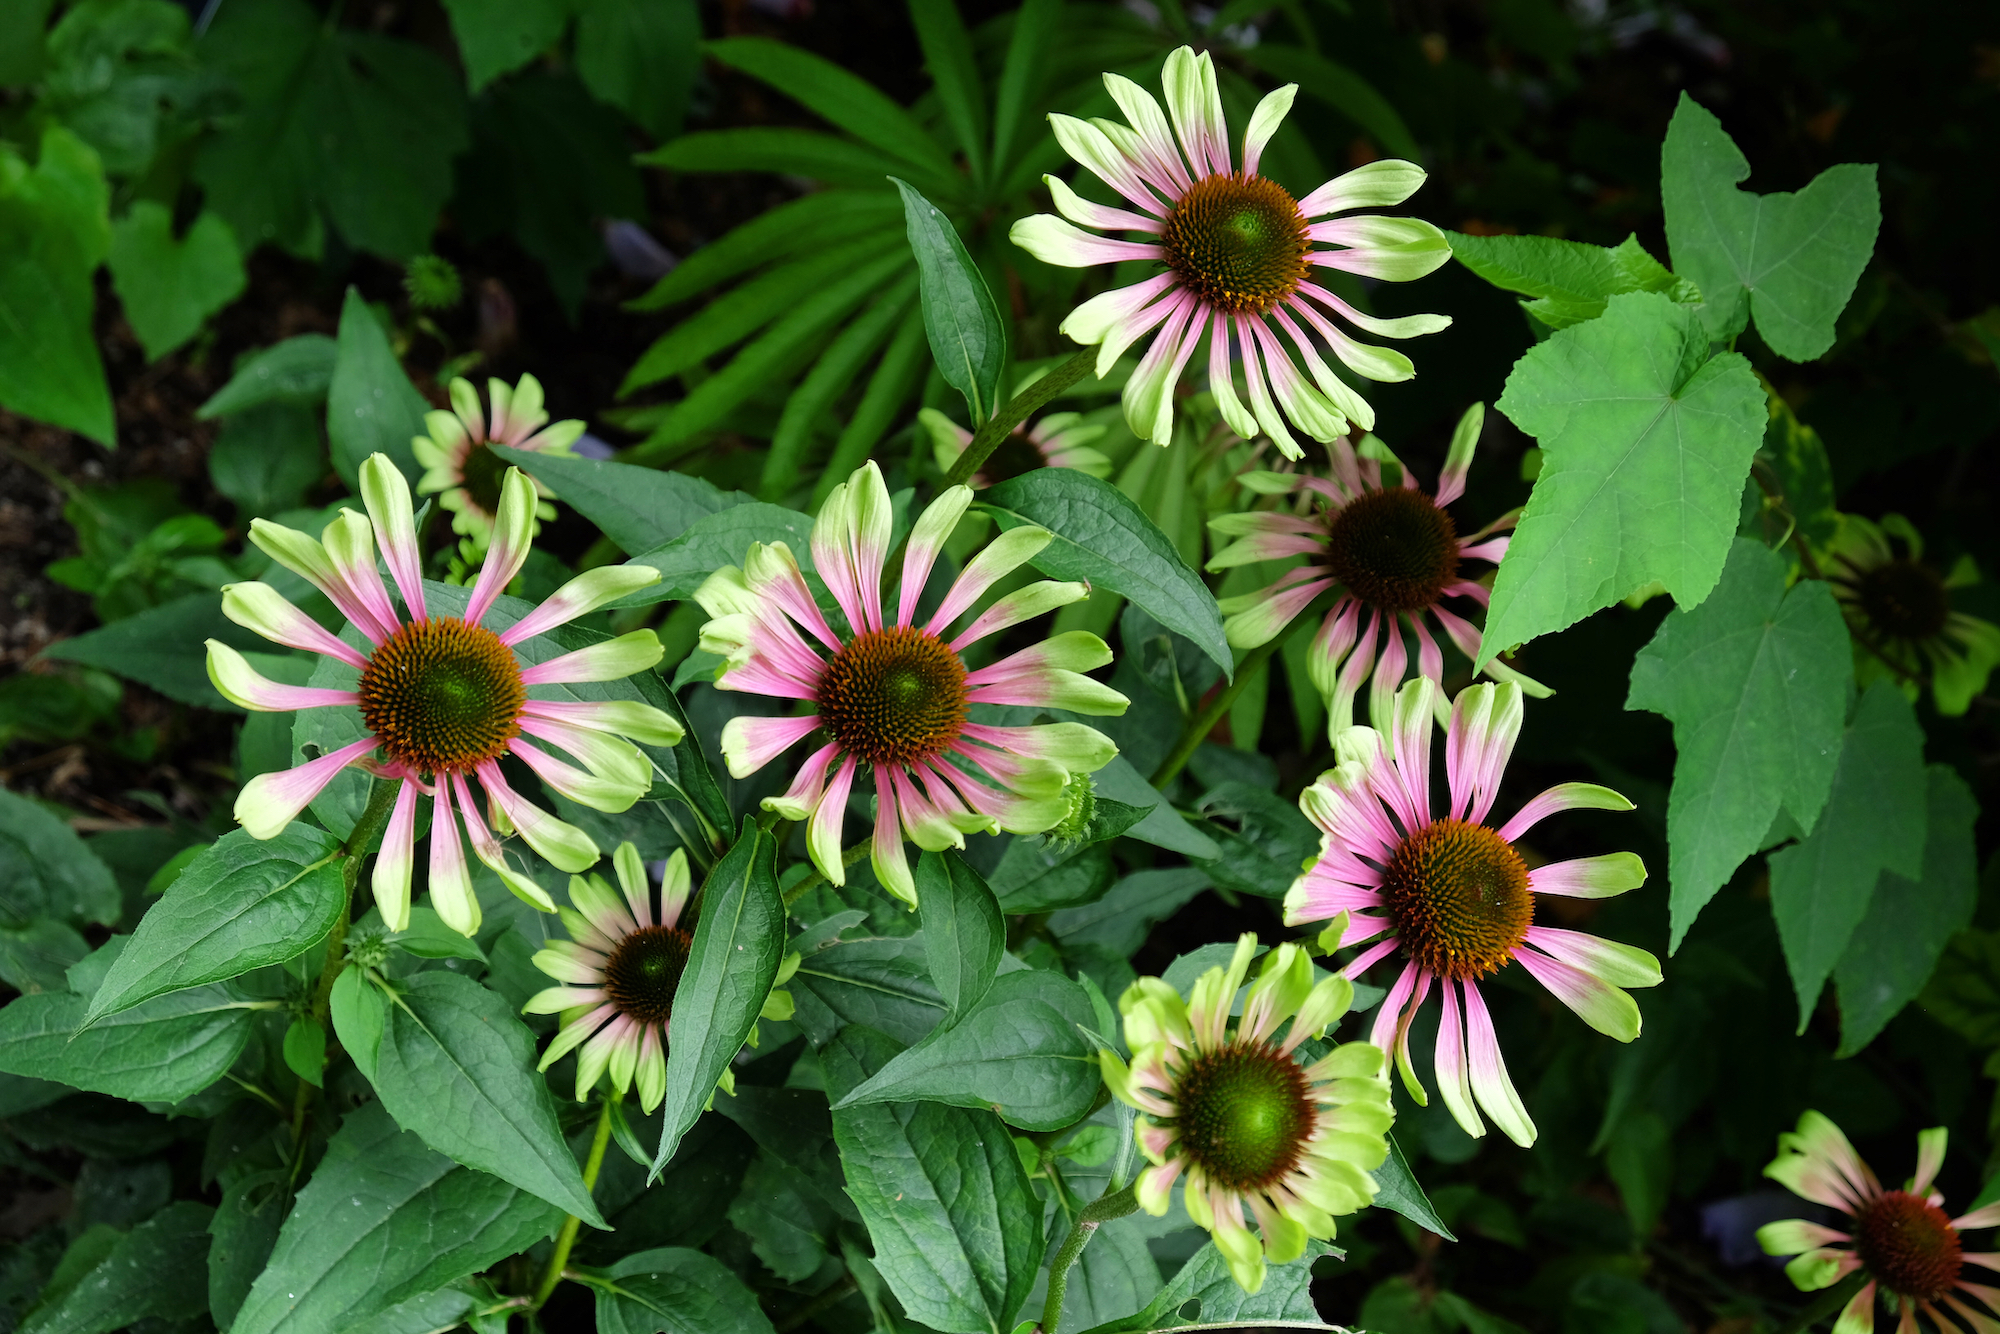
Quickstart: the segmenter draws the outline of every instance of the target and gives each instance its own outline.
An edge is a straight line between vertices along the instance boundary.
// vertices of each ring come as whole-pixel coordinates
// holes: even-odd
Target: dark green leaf
[[[797,1004],[797,1022],[817,1046],[829,1042],[844,1025],[857,1024],[880,1030],[902,1044],[918,1042],[947,1016],[948,1007],[930,978],[925,944],[920,933],[915,936],[846,940],[805,956],[790,986]]]
[[[1206,793],[1196,804],[1210,818],[1236,822],[1236,831],[1220,828],[1214,836],[1222,852],[1218,858],[1205,862],[1203,868],[1216,885],[1269,898],[1282,898],[1302,871],[1305,862],[1319,854],[1320,834],[1295,805],[1269,790],[1240,782],[1227,782]]]
[[[697,519],[673,540],[634,556],[630,563],[652,567],[660,572],[660,582],[620,599],[614,606],[638,606],[689,598],[716,569],[726,565],[742,565],[752,542],[785,542],[804,570],[811,570],[810,538],[814,520],[805,514],[777,505],[751,501]]]
[[[1188,821],[1121,755],[1092,775],[1099,794],[1129,804],[1152,807],[1147,814],[1126,832],[1127,836],[1177,852],[1196,860],[1212,860],[1220,855],[1219,845],[1207,834]]]
[[[1458,1240],[1441,1220],[1411,1170],[1395,1138],[1392,1134],[1389,1138],[1389,1155],[1382,1165],[1371,1174],[1379,1189],[1374,1202],[1376,1207],[1389,1209],[1409,1219],[1420,1227],[1450,1242]]]
[[[1001,377],[1007,362],[1007,330],[985,281],[949,220],[928,199],[904,181],[893,178],[904,203],[907,237],[920,269],[922,310],[934,359],[941,376],[965,397],[972,422],[979,424],[994,414],[1000,405]]]
[[[0,787],[0,923],[22,927],[45,917],[78,926],[93,922],[108,925],[117,921],[121,911],[121,895],[109,869],[62,820],[36,803]]]
[[[1803,841],[1770,855],[1770,903],[1800,1006],[1800,1033],[1810,1018],[1823,985],[1866,913],[1880,874],[1887,870],[1912,881],[1922,876],[1927,808],[1922,735],[1910,705],[1893,683],[1884,679],[1864,693],[1844,736],[1826,806]]]
[[[1842,1024],[1840,1055],[1851,1055],[1865,1046],[1923,988],[1948,940],[1969,922],[1976,900],[1977,876],[1973,828],[1979,810],[1970,790],[1950,766],[1933,764],[1926,769],[1927,833],[1921,876],[1912,878],[1887,870],[1876,884],[1868,910],[1835,970]]]
[[[64,922],[43,917],[20,927],[0,926],[0,981],[24,993],[65,990],[65,971],[88,955],[91,949],[81,934]]]
[[[690,254],[643,296],[627,304],[634,310],[654,310],[685,301],[728,279],[804,251],[821,250],[859,235],[878,234],[888,229],[902,210],[897,196],[879,178],[867,190],[821,190],[774,206]]]
[[[402,370],[383,327],[354,287],[347,289],[339,326],[338,355],[328,389],[327,428],[334,468],[349,487],[358,491],[358,469],[366,459],[376,452],[386,454],[409,479],[420,475],[410,441],[425,432],[424,417],[430,406]]]
[[[700,17],[694,0],[573,0],[578,19],[575,50],[578,73],[595,98],[620,108],[656,139],[667,139],[679,133],[700,62]]]
[[[1673,720],[1678,753],[1667,817],[1670,849],[1672,947],[1677,948],[1696,916],[1747,856],[1756,851],[1781,808],[1808,828],[1826,804],[1840,750],[1850,673],[1846,629],[1826,584],[1811,580],[1786,591],[1784,562],[1754,541],[1737,541],[1714,597],[1694,611],[1673,611],[1634,662],[1626,708],[1658,712]]]
[[[706,480],[685,474],[599,460],[526,452],[496,446],[494,452],[549,486],[563,503],[591,521],[620,548],[633,556],[672,542],[696,522],[750,501],[743,492],[724,492]]]
[[[988,101],[975,58],[972,41],[955,4],[915,4],[910,9],[929,73],[975,183],[984,180],[987,174],[984,155],[988,136],[987,113]]]
[[[1801,535],[1816,548],[1822,548],[1833,539],[1838,522],[1834,481],[1827,452],[1816,430],[1800,422],[1785,400],[1772,396],[1772,413],[1760,454],[1775,475],[1786,506]]]
[[[535,1040],[510,1006],[494,992],[458,974],[440,970],[419,973],[404,980],[391,1004],[371,1079],[384,1106],[401,1126],[418,1134],[432,1149],[519,1186],[598,1227],[604,1226],[557,1123],[553,1102],[544,1079],[534,1073]]]
[[[282,1168],[243,1175],[225,1186],[222,1201],[207,1227],[212,1239],[207,1258],[208,1303],[218,1327],[226,1330],[243,1304],[255,1279],[267,1263],[292,1200]]]
[[[50,645],[42,654],[47,657],[83,663],[144,684],[177,701],[225,712],[242,712],[216,692],[206,673],[206,639],[214,638],[250,653],[268,653],[273,644],[224,617],[218,592],[189,593],[75,637]]]
[[[274,516],[302,505],[306,490],[323,477],[327,467],[318,414],[305,404],[276,399],[250,407],[230,417],[210,452],[209,471],[216,488],[235,502],[244,516]]]
[[[20,997],[0,1010],[0,1070],[136,1101],[174,1103],[195,1095],[223,1076],[241,1052],[250,1035],[253,1019],[244,1002],[218,984],[161,996],[80,1031],[88,1004],[87,995],[51,992]]]
[[[1720,576],[1737,523],[1745,476],[1767,422],[1764,392],[1747,360],[1735,353],[1708,356],[1708,341],[1693,313],[1657,293],[1639,292],[1609,297],[1604,316],[1551,335],[1516,362],[1497,407],[1542,444],[1543,467],[1497,576],[1478,657],[1482,663],[1502,650],[1569,625],[1650,584],[1662,584],[1684,611],[1705,601]]]
[[[1039,1270],[1043,1256],[1042,1211],[1004,1125],[992,1112],[924,1103],[853,1106],[835,1112],[832,1120],[851,1194],[874,1243],[874,1265],[911,1318],[938,1330],[983,1334],[1009,1329]],[[897,1049],[893,1041],[872,1029],[850,1026],[820,1053],[829,1096],[840,1099],[887,1064]]]
[[[1099,846],[1072,848],[1032,837],[1017,837],[1009,844],[989,882],[1003,912],[1010,914],[1039,912],[1091,902],[1108,889],[1115,875],[1109,849]]]
[[[388,1021],[388,1001],[362,968],[349,964],[337,977],[329,997],[330,1017],[342,1046],[364,1075],[372,1082],[376,1076],[377,1060]]]
[[[206,140],[195,157],[194,176],[205,188],[208,204],[227,220],[246,250],[268,241],[296,251],[317,253],[322,243],[321,210],[353,245],[397,260],[424,251],[452,183],[451,161],[468,142],[461,80],[441,58],[415,43],[330,24],[301,0],[264,0],[256,5],[223,5],[199,47],[204,60],[233,79],[243,95],[243,110],[226,128]]]
[[[338,357],[338,344],[334,339],[317,333],[297,335],[257,352],[241,364],[228,383],[197,410],[196,417],[205,420],[236,413],[269,402],[315,403],[325,398]]]
[[[456,958],[485,963],[487,956],[477,942],[444,925],[437,911],[425,905],[420,904],[409,907],[409,925],[388,938],[392,945],[416,957],[437,959]]]
[[[224,980],[299,956],[326,937],[345,908],[339,840],[323,831],[296,822],[272,840],[259,840],[234,829],[196,856],[147,913],[93,997],[86,1021],[92,1023],[162,994]]]
[[[1184,903],[1210,886],[1207,871],[1192,866],[1139,871],[1117,882],[1102,898],[1091,904],[1061,910],[1050,915],[1047,927],[1067,948],[1080,945],[1100,946],[1114,957],[1129,957],[1139,949],[1153,924],[1168,917]]]
[[[1875,167],[1843,163],[1821,173],[1801,191],[1758,195],[1738,189],[1752,168],[1715,116],[1683,92],[1664,141],[1661,165],[1661,194],[1669,244],[1676,269],[1697,284],[1706,299],[1703,318],[1712,337],[1729,338],[1742,326],[1745,302],[1765,343],[1793,362],[1813,360],[1833,346],[1835,325],[1872,253],[1881,217]]]
[[[552,1232],[561,1219],[561,1211],[495,1177],[463,1167],[425,1147],[415,1134],[400,1132],[385,1109],[371,1103],[349,1114],[284,1224],[267,1268],[259,1275],[231,1329],[231,1334],[314,1334],[349,1327],[404,1300],[425,1294],[521,1251]]]
[[[728,1209],[729,1222],[750,1240],[753,1253],[780,1279],[793,1284],[809,1278],[827,1262],[837,1216],[828,1203],[787,1163],[767,1151],[759,1153],[743,1178],[742,1189]]]
[[[914,878],[929,972],[954,1015],[963,1015],[975,1007],[990,986],[1005,949],[1006,933],[998,902],[985,881],[956,852],[924,852],[919,859]]]
[[[606,1270],[581,1275],[596,1294],[596,1321],[599,1334],[770,1334],[772,1326],[743,1282],[711,1256],[686,1248],[663,1248],[627,1256]]]
[[[1048,529],[1055,537],[1032,564],[1056,579],[1081,580],[1123,596],[1170,629],[1189,638],[1231,675],[1235,661],[1223,635],[1215,599],[1172,542],[1137,505],[1111,484],[1070,468],[1043,468],[1001,483],[982,493],[982,501],[1006,530],[1029,523]]]
[[[10,146],[0,152],[0,268],[0,407],[80,432],[110,448],[115,442],[110,392],[92,331],[94,300],[93,273],[109,248],[108,191],[97,154],[67,129],[52,123],[42,135],[38,161],[31,171]]]
[[[164,205],[152,200],[139,200],[113,227],[108,260],[114,283],[128,319],[150,360],[156,360],[193,337],[208,317],[237,297],[248,281],[234,235],[218,215],[204,210],[181,237],[175,237],[172,215]]]
[[[979,1004],[882,1065],[879,1071],[833,1105],[837,1116],[846,1107],[924,1100],[971,1108],[996,1108],[1008,1123],[1035,1132],[1067,1127],[1088,1112],[1100,1082],[1096,1053],[1078,1029],[1095,1023],[1095,1015],[1083,989],[1055,972],[1023,969],[998,976]]]
[[[316,1087],[321,1087],[327,1056],[326,1030],[321,1024],[301,1015],[293,1019],[283,1035],[282,1053],[287,1068],[300,1079]]]
[[[638,163],[683,172],[765,171],[799,175],[834,186],[879,187],[886,177],[908,169],[908,164],[889,154],[822,132],[804,129],[759,127],[687,133],[637,158]]]
[[[208,1306],[205,1276],[210,1240],[207,1229],[213,1210],[193,1201],[177,1201],[129,1232],[55,1304],[41,1308],[19,1327],[22,1334],[107,1334],[147,1317],[179,1321],[204,1313]]]
[[[561,0],[460,0],[444,0],[470,89],[474,94],[497,77],[517,69],[549,49],[560,38],[570,16],[570,5]]]
[[[2000,932],[1969,926],[1950,939],[1918,1001],[1925,1012],[1978,1049],[2000,1048]]]
[[[786,913],[775,876],[776,843],[746,815],[734,846],[711,870],[702,888],[701,907],[674,1011],[674,1040],[668,1047],[661,1141],[651,1169],[656,1176],[674,1154],[680,1140],[714,1095],[717,1083],[743,1046],[770,993],[786,940]]]

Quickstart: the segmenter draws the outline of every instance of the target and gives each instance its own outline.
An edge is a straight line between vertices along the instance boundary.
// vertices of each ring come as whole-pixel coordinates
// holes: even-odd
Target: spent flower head
[[[366,643],[365,650],[336,637],[261,581],[225,586],[222,607],[228,618],[278,643],[335,659],[359,673],[353,688],[300,687],[268,680],[228,644],[208,640],[207,670],[217,689],[236,705],[260,712],[335,707],[359,711],[361,739],[293,768],[252,778],[237,796],[235,817],[255,838],[274,838],[341,772],[352,765],[399,785],[373,872],[372,891],[392,931],[407,927],[419,799],[431,801],[429,880],[433,905],[449,926],[471,936],[482,918],[459,836],[461,823],[476,856],[524,900],[546,911],[554,907],[544,889],[507,859],[498,834],[516,830],[539,855],[562,870],[580,872],[598,859],[590,836],[543,811],[515,791],[499,765],[512,755],[563,796],[596,810],[624,811],[650,788],[652,764],[630,741],[663,746],[679,742],[683,729],[668,713],[636,701],[557,701],[530,697],[535,687],[619,679],[654,666],[662,654],[657,637],[647,629],[530,664],[517,651],[531,639],[659,579],[648,566],[606,566],[577,576],[520,619],[496,631],[483,625],[496,599],[527,561],[535,500],[532,485],[518,469],[506,470],[493,541],[461,617],[433,616],[427,606],[409,487],[391,460],[378,453],[362,464],[359,480],[368,518],[344,508],[319,539],[257,518],[249,536],[260,549],[326,595]],[[403,604],[399,613],[376,570],[378,545]],[[557,758],[537,742],[568,752],[583,768]],[[474,778],[486,794],[485,814],[472,794]]]
[[[1843,513],[1830,548],[1830,581],[1837,599],[1862,648],[1856,655],[1857,682],[1864,687],[1877,677],[1896,674],[1913,702],[1917,694],[1916,681],[1928,676],[1937,710],[1947,716],[1963,715],[2000,663],[2000,626],[1953,608],[1952,593],[1979,583],[1978,566],[1964,554],[1944,573],[1925,560],[1922,534],[1900,514],[1888,514],[1878,523]]]
[[[1141,977],[1119,999],[1130,1067],[1113,1050],[1099,1050],[1105,1082],[1117,1098],[1138,1110],[1134,1137],[1149,1163],[1136,1180],[1137,1202],[1155,1217],[1166,1213],[1175,1181],[1184,1180],[1184,1202],[1191,1218],[1210,1233],[1239,1286],[1253,1294],[1263,1285],[1266,1261],[1286,1264],[1304,1253],[1307,1237],[1333,1238],[1335,1217],[1367,1207],[1378,1189],[1370,1173],[1384,1162],[1393,1114],[1382,1051],[1367,1042],[1339,1043],[1320,1052],[1301,1050],[1348,1011],[1353,987],[1343,975],[1315,979],[1311,959],[1300,945],[1284,943],[1266,954],[1235,1021],[1230,1014],[1258,947],[1255,934],[1239,937],[1229,965],[1207,969],[1185,999],[1160,977]],[[1262,1237],[1248,1231],[1246,1208]]]
[[[410,260],[405,269],[404,286],[412,306],[421,311],[440,311],[456,307],[463,298],[463,285],[457,269],[448,260],[434,254],[423,254]]]
[[[1437,227],[1414,218],[1333,214],[1400,204],[1421,187],[1426,173],[1409,161],[1379,160],[1327,182],[1300,200],[1258,171],[1262,154],[1292,105],[1297,85],[1278,88],[1260,101],[1243,136],[1241,167],[1232,163],[1219,87],[1211,56],[1183,47],[1168,55],[1162,76],[1167,110],[1144,88],[1114,73],[1103,80],[1129,123],[1050,116],[1057,140],[1071,157],[1097,175],[1132,207],[1110,207],[1085,200],[1056,176],[1044,177],[1061,217],[1040,214],[1014,223],[1011,239],[1044,262],[1073,268],[1152,260],[1163,270],[1142,282],[1097,296],[1070,313],[1061,330],[1078,343],[1099,345],[1098,376],[1149,332],[1153,341],[1123,390],[1126,417],[1135,434],[1166,445],[1172,436],[1175,385],[1204,335],[1208,337],[1210,386],[1227,424],[1246,440],[1265,432],[1290,458],[1302,456],[1287,424],[1320,441],[1333,441],[1353,423],[1372,429],[1374,412],[1322,359],[1322,344],[1351,371],[1378,382],[1408,380],[1415,370],[1404,354],[1350,338],[1332,317],[1382,337],[1404,338],[1442,330],[1451,321],[1435,314],[1382,320],[1366,315],[1312,279],[1315,268],[1329,268],[1389,282],[1421,278],[1450,258],[1451,248]],[[1235,392],[1233,362],[1240,358],[1248,405]],[[1139,233],[1144,242],[1094,235],[1083,227],[1111,234]]]
[[[1486,823],[1521,724],[1521,691],[1511,683],[1467,687],[1452,705],[1445,748],[1449,807],[1434,814],[1431,793],[1431,735],[1437,688],[1419,676],[1396,695],[1392,730],[1350,728],[1335,745],[1341,763],[1301,795],[1301,808],[1323,832],[1321,853],[1288,891],[1284,909],[1286,924],[1297,925],[1351,913],[1351,939],[1370,943],[1344,969],[1354,977],[1395,952],[1406,960],[1376,1015],[1371,1041],[1394,1053],[1404,1082],[1420,1105],[1428,1098],[1409,1061],[1409,1029],[1434,982],[1443,996],[1434,1067],[1446,1105],[1470,1136],[1486,1133],[1476,1103],[1518,1144],[1530,1145],[1537,1134],[1508,1076],[1479,981],[1515,962],[1595,1029],[1624,1042],[1640,1033],[1639,1009],[1623,988],[1657,985],[1662,979],[1656,959],[1642,950],[1575,931],[1535,924],[1535,894],[1602,899],[1643,885],[1646,870],[1636,854],[1618,853],[1529,867],[1515,843],[1542,818],[1570,808],[1629,810],[1633,804],[1608,788],[1582,783],[1563,783],[1534,798],[1497,829]]]
[[[1801,1115],[1796,1131],[1779,1135],[1779,1153],[1763,1172],[1805,1199],[1849,1215],[1846,1230],[1798,1219],[1769,1223],[1757,1231],[1758,1241],[1767,1254],[1793,1256],[1785,1271],[1801,1291],[1821,1290],[1862,1269],[1867,1279],[1836,1320],[1833,1334],[1873,1334],[1877,1295],[1897,1316],[1898,1334],[1914,1334],[1919,1314],[1937,1330],[1956,1333],[1962,1324],[1978,1334],[2000,1330],[2000,1290],[1964,1278],[1965,1264],[2000,1271],[2000,1253],[1966,1251],[1961,1233],[2000,1226],[2000,1203],[1990,1204],[1954,1218],[1944,1213],[1942,1195],[1932,1184],[1947,1151],[1948,1130],[1942,1126],[1919,1132],[1916,1172],[1898,1191],[1885,1189],[1833,1121],[1810,1109]],[[1967,1303],[1967,1296],[1982,1304],[1984,1311]]]
[[[1071,775],[1101,769],[1117,752],[1109,738],[1085,725],[994,726],[971,721],[971,706],[989,704],[1061,709],[1093,715],[1121,715],[1129,701],[1083,673],[1109,664],[1112,653],[1099,637],[1082,631],[1060,634],[979,669],[969,668],[961,654],[976,641],[1088,596],[1083,582],[1040,581],[1001,597],[952,635],[951,630],[995,584],[1025,564],[1052,539],[1047,530],[1023,526],[1001,534],[969,561],[929,618],[919,618],[918,603],[937,557],[972,500],[970,488],[953,486],[929,506],[913,526],[893,601],[882,589],[893,529],[890,496],[873,461],[832,490],[816,521],[811,540],[812,561],[845,622],[838,630],[818,604],[795,557],[784,543],[753,544],[743,566],[717,570],[694,595],[712,617],[701,633],[701,647],[724,658],[716,688],[806,702],[812,711],[794,717],[735,717],[725,727],[720,746],[732,776],[746,778],[810,735],[822,738],[785,792],[762,803],[789,819],[807,821],[810,858],[832,883],[845,884],[841,834],[848,798],[864,768],[874,779],[877,813],[872,853],[875,876],[891,893],[915,905],[914,881],[903,845],[906,836],[928,851],[962,846],[971,832],[1041,833],[1057,825],[1070,811],[1065,789]]]

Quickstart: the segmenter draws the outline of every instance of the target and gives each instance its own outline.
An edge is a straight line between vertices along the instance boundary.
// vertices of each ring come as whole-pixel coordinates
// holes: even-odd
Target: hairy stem
[[[540,1310],[564,1275],[567,1262],[582,1222],[576,1215],[567,1215],[557,1236],[554,1248],[535,1291],[528,1304],[530,1310]],[[603,1099],[599,1118],[583,1171],[583,1181],[587,1191],[594,1190],[611,1136],[613,1099],[619,1095],[611,1094]]]
[[[1280,649],[1288,631],[1289,626],[1264,644],[1250,651],[1237,666],[1233,680],[1227,688],[1217,693],[1189,719],[1173,749],[1150,778],[1155,787],[1161,786],[1178,774],[1201,743],[1267,661]]]
[[[1070,359],[1056,366],[1024,389],[978,428],[973,438],[944,479],[945,488],[965,484],[1005,438],[1034,412],[1079,381],[1093,369],[1098,350],[1095,346],[1085,346]]]
[[[794,886],[784,894],[783,901],[788,908],[813,889],[829,880],[816,866]],[[872,846],[872,841],[864,840],[845,850],[842,860],[843,867],[852,867],[869,854]]]
[[[1136,1181],[1115,1192],[1106,1194],[1082,1209],[1051,1264],[1048,1291],[1038,1329],[1041,1334],[1053,1334],[1059,1324],[1065,1298],[1069,1273],[1090,1238],[1102,1223],[1127,1216],[1137,1210]]]

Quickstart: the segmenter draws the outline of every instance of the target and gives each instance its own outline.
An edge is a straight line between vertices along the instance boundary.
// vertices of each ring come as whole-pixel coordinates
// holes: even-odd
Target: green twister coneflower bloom
[[[1267,953],[1234,1023],[1230,1012],[1257,949],[1257,937],[1241,935],[1228,968],[1212,967],[1198,979],[1186,1000],[1160,977],[1139,978],[1120,999],[1131,1066],[1107,1049],[1099,1051],[1104,1078],[1114,1095],[1139,1111],[1134,1136],[1150,1165],[1137,1177],[1137,1202],[1151,1215],[1166,1213],[1175,1181],[1184,1176],[1184,1201],[1191,1219],[1210,1233],[1239,1285],[1250,1294],[1262,1288],[1266,1262],[1290,1263],[1304,1253],[1308,1236],[1331,1240],[1335,1218],[1371,1204],[1378,1188],[1370,1173],[1384,1162],[1393,1114],[1383,1052],[1364,1041],[1333,1045],[1314,1058],[1299,1050],[1347,1012],[1354,989],[1344,975],[1315,979],[1309,955],[1299,944],[1283,943]],[[1262,1233],[1261,1243],[1245,1224],[1246,1207]]]

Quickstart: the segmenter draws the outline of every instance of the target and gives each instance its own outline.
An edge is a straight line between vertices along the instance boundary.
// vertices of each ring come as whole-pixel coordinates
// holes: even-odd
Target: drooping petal
[[[547,813],[511,790],[495,762],[489,760],[478,765],[476,771],[486,792],[537,854],[561,870],[574,873],[583,871],[597,861],[600,852],[587,834]]]
[[[332,657],[358,669],[366,669],[368,659],[307,616],[269,585],[258,581],[224,585],[221,591],[223,613],[232,621],[278,643]]]
[[[541,603],[534,611],[499,634],[502,643],[512,646],[571,621],[610,602],[659,582],[659,572],[651,567],[635,565],[612,565],[590,570],[570,580]]]
[[[656,634],[651,629],[640,629],[524,668],[521,673],[523,683],[529,685],[580,683],[621,679],[656,665],[665,652]]]
[[[1490,1015],[1475,983],[1463,987],[1466,1013],[1471,1082],[1479,1104],[1509,1138],[1522,1147],[1531,1147],[1536,1137],[1536,1129],[1521,1103],[1506,1070]]]
[[[371,754],[379,743],[370,735],[330,753],[287,770],[258,775],[243,786],[234,805],[234,817],[252,837],[265,840],[277,836],[344,769]]]
[[[218,640],[206,640],[208,676],[218,692],[231,702],[248,710],[284,712],[315,707],[351,706],[360,703],[357,692],[314,687],[294,686],[272,681],[256,671],[238,651]]]
[[[371,889],[386,926],[393,932],[406,931],[409,921],[410,892],[414,866],[414,839],[418,792],[415,781],[405,780],[401,783],[372,871]]]
[[[1641,1018],[1637,1005],[1627,993],[1574,966],[1527,949],[1515,952],[1515,959],[1561,1001],[1593,1028],[1619,1041],[1631,1042],[1640,1034]]]
[[[740,779],[753,774],[820,727],[821,721],[817,715],[792,718],[776,718],[739,715],[725,724],[721,742],[721,750],[731,776]]]
[[[812,811],[808,829],[808,849],[813,862],[828,881],[836,885],[845,885],[845,869],[841,844],[846,804],[859,762],[851,755],[841,762]]]
[[[447,926],[463,935],[472,936],[481,922],[481,909],[472,885],[453,812],[449,781],[441,777],[435,787],[430,831],[429,890],[431,904]]]

